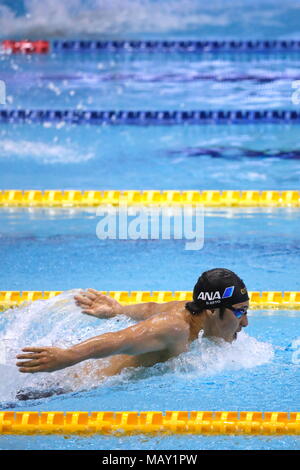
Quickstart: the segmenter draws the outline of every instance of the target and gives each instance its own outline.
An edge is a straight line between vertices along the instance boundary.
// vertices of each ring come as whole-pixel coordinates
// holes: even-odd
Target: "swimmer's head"
[[[193,292],[193,301],[186,304],[186,308],[191,314],[196,315],[205,312],[208,321],[206,323],[209,329],[220,332],[215,336],[220,336],[228,340],[236,339],[237,333],[248,324],[246,315],[249,304],[249,296],[245,285],[242,279],[236,274],[228,269],[221,268],[217,268],[202,273],[195,286]]]

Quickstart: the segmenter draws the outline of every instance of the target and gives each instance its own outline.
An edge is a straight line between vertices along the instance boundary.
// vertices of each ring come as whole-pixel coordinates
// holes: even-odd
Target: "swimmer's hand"
[[[97,291],[93,289],[89,289],[85,292],[80,292],[80,295],[74,296],[75,301],[77,306],[82,307],[82,313],[94,316],[100,318],[110,318],[122,313],[122,306],[116,300]]]
[[[19,372],[24,373],[51,372],[59,370],[70,366],[74,364],[74,362],[71,351],[67,349],[63,349],[55,347],[27,347],[21,350],[28,354],[19,354],[15,358],[25,360],[22,362],[17,362],[16,364],[19,369]]]

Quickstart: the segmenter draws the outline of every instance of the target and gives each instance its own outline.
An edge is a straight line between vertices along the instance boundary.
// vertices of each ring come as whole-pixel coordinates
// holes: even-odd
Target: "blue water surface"
[[[62,290],[93,287],[100,290],[191,290],[202,271],[216,267],[226,267],[235,271],[244,279],[250,291],[270,291],[300,290],[299,251],[298,235],[300,223],[298,209],[290,209],[208,210],[204,212],[204,237],[202,249],[191,249],[187,246],[188,238],[175,239],[173,229],[168,233],[169,239],[150,239],[150,228],[148,233],[149,239],[142,238],[122,240],[117,238],[99,239],[96,232],[98,224],[104,218],[93,211],[89,212],[58,210],[49,211],[41,210],[2,210],[0,212],[1,229],[0,249],[2,272],[1,290]],[[128,220],[128,225],[137,217]]]
[[[165,38],[174,37],[191,39],[213,39],[217,38],[242,39],[298,39],[299,27],[299,5],[292,0],[281,1],[277,0],[235,0],[227,1],[213,0],[208,3],[204,3],[199,0],[185,0],[181,2],[170,0],[113,0],[109,2],[102,0],[71,0],[63,4],[58,0],[44,0],[42,7],[37,1],[27,0],[1,0],[0,19],[0,29],[2,38],[19,38],[80,38],[84,37],[95,38],[103,37],[116,39],[139,38]]]
[[[198,251],[186,250],[186,240],[115,239],[99,240],[95,234],[99,217],[94,210],[43,210],[0,208],[0,251],[1,267],[0,290],[61,290],[65,292],[55,300],[38,302],[0,313],[0,373],[6,379],[0,382],[0,409],[17,411],[180,410],[299,411],[299,370],[297,346],[299,338],[299,311],[254,310],[249,313],[249,326],[232,345],[217,346],[200,338],[188,352],[175,359],[148,369],[128,370],[117,376],[100,382],[89,376],[81,383],[73,383],[67,372],[20,377],[14,363],[15,354],[23,347],[38,344],[66,347],[89,337],[129,326],[133,321],[125,317],[101,320],[83,315],[72,299],[79,289],[91,287],[102,290],[190,290],[203,270],[223,266],[236,271],[244,280],[251,291],[299,291],[299,209],[206,209],[204,217],[204,246]],[[160,189],[193,190],[214,189],[299,190],[299,125],[131,126],[104,126],[59,124],[0,124],[0,189]],[[298,110],[299,54],[84,54],[51,54],[44,56],[0,54],[0,79],[6,84],[6,103],[0,109],[48,109],[101,110],[281,109]],[[61,39],[69,38],[92,39],[299,39],[299,5],[293,1],[255,0],[212,1],[206,4],[197,0],[163,0],[61,1],[1,0],[0,5],[0,38]],[[0,449],[299,449],[299,436],[122,436],[2,436],[0,440]],[[57,386],[68,387],[63,395],[24,401],[15,397],[20,387],[47,388]]]

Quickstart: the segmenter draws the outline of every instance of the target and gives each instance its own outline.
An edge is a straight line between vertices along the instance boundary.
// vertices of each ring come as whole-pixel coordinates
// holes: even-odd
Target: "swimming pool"
[[[14,351],[23,345],[51,343],[64,346],[107,331],[113,331],[131,325],[132,321],[125,317],[103,320],[85,316],[74,305],[73,296],[77,291],[72,291],[42,305],[40,301],[35,301],[32,305],[14,312],[4,313],[1,318],[1,338],[6,338],[7,350],[6,366],[0,366],[8,379],[1,391],[2,401],[1,409],[64,411],[79,409],[84,412],[99,408],[112,411],[127,410],[207,409],[254,410],[262,411],[271,408],[275,411],[294,410],[298,395],[299,365],[293,362],[295,334],[299,327],[299,311],[254,311],[250,313],[248,331],[242,333],[234,345],[217,346],[200,338],[189,352],[175,359],[148,369],[129,370],[100,384],[92,374],[79,383],[70,378],[71,369],[81,370],[79,366],[49,375],[20,377],[12,365]],[[110,449],[224,449],[233,447],[239,449],[278,449],[282,448],[297,449],[300,439],[296,436],[235,436],[230,439],[226,436],[215,436],[210,439],[206,436],[191,436],[185,441],[183,437],[174,435],[158,439],[145,436],[118,437],[99,436],[80,438],[72,436],[67,441],[61,436],[49,436],[44,439],[40,436],[1,436],[1,447],[7,449],[65,448]],[[16,391],[25,389],[44,390],[59,386],[68,390],[64,395],[25,401],[15,399]],[[17,342],[8,339],[13,337],[16,327],[19,333]]]
[[[232,345],[217,346],[200,338],[187,354],[148,369],[128,370],[99,384],[91,374],[84,383],[71,381],[68,370],[46,375],[20,377],[13,364],[15,351],[26,345],[41,344],[66,346],[98,334],[128,326],[133,322],[125,317],[99,320],[83,315],[73,301],[74,289],[93,287],[102,290],[191,290],[201,271],[222,265],[239,273],[251,291],[299,291],[299,208],[206,208],[204,247],[198,251],[184,250],[184,240],[99,240],[96,235],[97,215],[93,209],[26,209],[6,207],[0,209],[1,290],[66,290],[60,297],[0,313],[0,336],[3,341],[1,368],[7,379],[1,386],[0,410],[82,410],[214,410],[299,411],[299,364],[296,359],[300,317],[299,310],[253,310],[249,315],[249,326]],[[43,124],[1,124],[0,189],[238,189],[271,190],[299,189],[299,163],[298,125],[282,124],[139,126],[95,126],[48,122]],[[217,55],[177,54],[51,54],[47,56],[0,55],[0,78],[7,83],[7,109],[187,110],[192,109],[298,109],[292,101],[292,81],[299,79],[299,54],[231,54]],[[299,436],[177,436],[70,437],[67,441],[63,436],[9,436],[1,435],[0,448],[5,449],[299,449]],[[181,17],[164,2],[160,13],[168,12],[168,19],[178,20],[163,29],[163,17],[159,17],[156,33],[145,31],[145,36],[203,38],[245,38],[251,36],[231,19],[232,5],[213,28],[213,7],[199,12],[197,2],[185,2],[185,30],[179,28]],[[237,1],[235,6],[252,26],[261,12],[258,30],[261,37],[296,38],[295,11],[292,4],[276,5],[270,18],[270,2],[266,1],[250,13]],[[57,385],[68,388],[63,395],[24,401],[15,398],[21,388],[47,389]],[[39,10],[32,8],[32,23],[23,23],[19,16],[6,20],[5,35],[17,35],[21,25],[34,38],[34,28],[40,21]],[[191,20],[191,13],[204,15],[208,24],[199,31]],[[152,5],[136,2],[141,10],[136,29]],[[56,37],[54,25],[49,22],[48,38]],[[144,37],[131,26],[128,37]],[[129,4],[125,3],[128,21],[131,25]],[[119,30],[112,38],[125,37]],[[70,14],[66,6],[62,15]],[[71,25],[65,36],[71,36]],[[18,16],[24,5],[20,3]]]

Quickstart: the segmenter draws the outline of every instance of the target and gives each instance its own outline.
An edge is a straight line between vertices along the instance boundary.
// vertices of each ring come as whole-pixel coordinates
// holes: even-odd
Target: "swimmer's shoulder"
[[[157,310],[153,315],[153,316],[167,314],[174,314],[186,311],[185,307],[186,301],[171,301],[169,302],[163,303],[158,305]]]
[[[168,311],[162,312],[151,317],[148,319],[151,323],[159,328],[161,332],[164,332],[168,334],[173,334],[177,336],[180,332],[182,336],[189,333],[189,325],[186,319],[186,312],[183,305],[180,308],[178,307]]]

